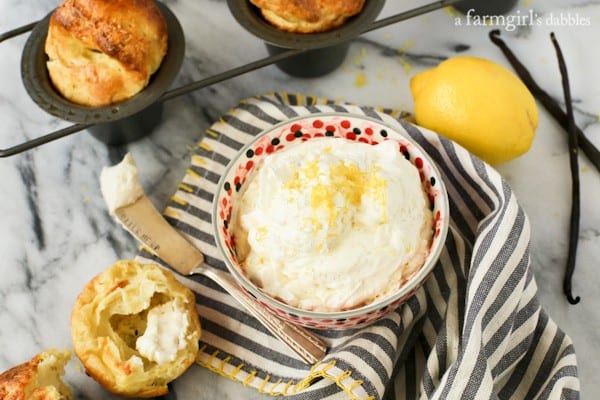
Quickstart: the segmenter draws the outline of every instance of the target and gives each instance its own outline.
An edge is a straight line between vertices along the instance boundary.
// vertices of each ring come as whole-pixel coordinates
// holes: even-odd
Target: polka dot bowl
[[[449,222],[449,210],[447,194],[438,169],[429,156],[400,126],[395,127],[371,118],[343,113],[339,114],[319,114],[288,120],[258,134],[255,139],[242,148],[227,167],[218,184],[213,206],[213,224],[217,245],[229,270],[243,290],[262,306],[284,319],[303,326],[316,329],[339,329],[354,328],[371,323],[397,308],[420,288],[435,266],[444,245]],[[418,169],[422,185],[428,197],[433,214],[432,240],[428,255],[423,266],[392,294],[379,298],[359,308],[335,312],[319,312],[303,310],[289,305],[270,296],[250,281],[238,261],[234,235],[231,226],[232,216],[235,212],[236,203],[253,171],[265,157],[292,146],[300,146],[307,141],[319,137],[342,138],[373,145],[389,139],[397,142],[399,151]]]

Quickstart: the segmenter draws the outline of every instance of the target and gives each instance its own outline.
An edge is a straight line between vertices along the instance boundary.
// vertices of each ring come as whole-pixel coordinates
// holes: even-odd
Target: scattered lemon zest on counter
[[[411,69],[412,71],[412,66],[403,56],[399,57],[399,61],[403,68],[406,74],[406,75],[410,75]]]
[[[367,82],[366,75],[362,72],[358,72],[356,75],[355,79],[354,86],[359,88],[365,86]]]
[[[352,64],[357,67],[361,67],[363,64],[364,59],[366,58],[367,50],[365,47],[363,47],[356,53],[355,53],[352,59]]]
[[[444,7],[444,9],[449,16],[453,18],[458,17],[459,15],[459,13],[451,6],[446,6],[448,7]]]

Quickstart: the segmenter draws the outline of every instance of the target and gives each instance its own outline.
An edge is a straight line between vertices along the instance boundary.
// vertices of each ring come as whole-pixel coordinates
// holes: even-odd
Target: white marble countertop
[[[118,259],[136,256],[137,243],[109,217],[100,193],[98,178],[101,168],[119,160],[126,151],[132,151],[142,174],[142,185],[159,209],[175,190],[187,166],[190,146],[198,141],[206,128],[243,98],[272,91],[284,91],[323,96],[368,105],[413,110],[408,82],[415,73],[456,54],[482,56],[508,66],[501,52],[486,38],[491,26],[458,26],[455,19],[461,15],[442,9],[365,35],[354,40],[344,65],[330,75],[313,79],[295,79],[270,66],[166,102],[163,122],[151,136],[126,146],[109,148],[84,131],[0,161],[0,255],[0,370],[8,369],[48,347],[71,348],[69,321],[71,308],[84,283]],[[583,299],[576,307],[568,304],[561,291],[566,259],[570,205],[570,180],[566,134],[540,105],[540,123],[533,146],[526,155],[498,167],[516,193],[532,224],[531,260],[543,306],[573,340],[577,354],[583,398],[593,398],[600,390],[598,359],[600,355],[600,279],[597,268],[600,257],[600,174],[584,156],[580,156],[582,203],[580,239],[573,291]],[[574,16],[579,20],[545,20],[533,26],[498,26],[506,40],[532,72],[538,83],[557,99],[562,100],[560,77],[549,35],[554,30],[562,46],[569,69],[577,122],[591,141],[600,147],[600,58],[593,49],[600,34],[600,2],[585,0],[521,0],[517,10],[521,15],[533,12],[541,16]],[[241,28],[233,19],[224,0],[165,0],[180,20],[186,34],[186,59],[174,87],[266,56],[264,44]],[[40,110],[25,92],[20,76],[20,54],[27,35],[0,44],[0,119],[2,123],[0,149],[67,125]],[[258,398],[266,397],[195,365],[177,383],[178,397],[199,399]],[[58,5],[58,0],[17,1],[3,0],[0,4],[0,31],[4,32],[41,18]],[[112,398],[75,367],[66,375],[78,398]],[[421,0],[387,0],[382,17],[428,3]]]

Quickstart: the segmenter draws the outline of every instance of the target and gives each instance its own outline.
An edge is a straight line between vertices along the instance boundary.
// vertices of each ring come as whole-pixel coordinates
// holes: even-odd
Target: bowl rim
[[[313,49],[332,46],[351,39],[363,33],[368,26],[376,19],[385,4],[385,0],[366,0],[360,13],[350,18],[340,26],[329,31],[312,33],[296,33],[284,31],[270,24],[261,16],[257,7],[251,4],[250,0],[227,0],[228,7],[235,20],[249,32],[269,44],[288,49]]]
[[[21,77],[26,90],[32,100],[41,108],[49,114],[67,121],[77,123],[101,123],[117,121],[137,113],[157,101],[169,87],[179,72],[183,62],[185,51],[185,38],[183,29],[174,13],[166,5],[159,1],[155,2],[166,23],[168,38],[167,52],[158,69],[150,78],[148,85],[135,95],[128,99],[104,106],[92,107],[75,103],[65,98],[55,88],[51,81],[46,66],[47,56],[45,52],[45,42],[47,37],[49,22],[54,10],[47,14],[40,22],[36,24],[26,42],[21,55]]]
[[[223,261],[229,271],[234,277],[238,285],[247,291],[259,301],[266,303],[272,307],[282,309],[287,313],[300,318],[305,317],[322,320],[329,320],[344,319],[364,315],[383,308],[408,295],[423,285],[428,276],[437,264],[443,250],[449,228],[449,216],[450,210],[447,189],[439,169],[429,154],[424,150],[422,146],[406,133],[382,120],[358,114],[342,112],[319,112],[287,119],[263,130],[241,148],[237,152],[228,164],[219,179],[212,206],[212,224],[215,241],[219,251],[223,257]],[[279,129],[283,126],[291,124],[300,120],[335,116],[366,121],[378,124],[400,135],[416,148],[419,154],[431,168],[441,195],[439,208],[445,211],[436,247],[431,247],[427,259],[428,263],[424,265],[413,275],[394,293],[360,307],[348,310],[328,312],[306,310],[287,304],[272,297],[254,285],[229,261],[226,248],[222,242],[217,218],[220,195],[226,179],[231,170],[238,165],[237,161],[245,154],[247,150],[268,134]]]

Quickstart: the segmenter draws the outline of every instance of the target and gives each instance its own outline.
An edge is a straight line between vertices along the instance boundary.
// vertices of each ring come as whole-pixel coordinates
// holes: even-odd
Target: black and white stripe
[[[402,306],[379,321],[363,329],[321,332],[332,348],[324,361],[311,369],[296,358],[215,284],[202,277],[187,278],[186,283],[195,289],[204,332],[199,363],[266,393],[288,395],[293,399],[525,399],[576,399],[579,395],[576,358],[571,340],[557,327],[537,301],[537,289],[529,264],[529,223],[513,192],[497,172],[455,144],[386,112],[308,96],[275,93],[247,99],[211,127],[199,146],[183,181],[187,190],[179,190],[167,208],[169,221],[186,236],[204,253],[209,264],[224,270],[212,236],[211,213],[216,184],[230,159],[255,135],[272,125],[292,117],[319,112],[346,112],[376,118],[411,135],[437,163],[443,175],[450,199],[451,223],[445,246],[437,266],[424,286]],[[141,253],[140,258],[153,259],[148,253]]]

